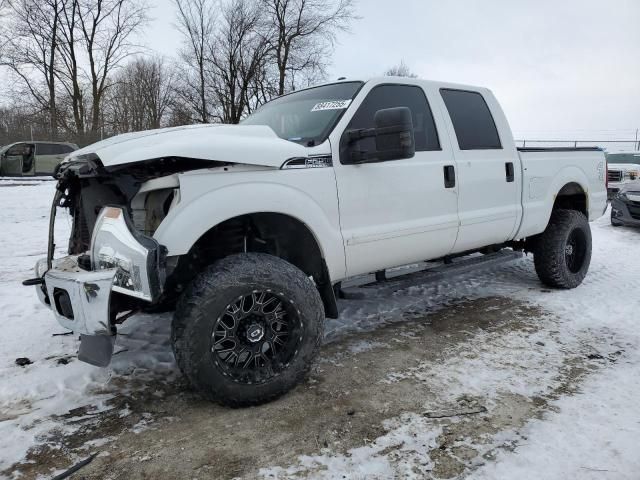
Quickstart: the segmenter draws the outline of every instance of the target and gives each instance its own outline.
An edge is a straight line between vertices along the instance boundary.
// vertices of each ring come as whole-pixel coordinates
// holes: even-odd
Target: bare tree
[[[324,59],[328,58],[334,44],[337,33],[348,29],[350,22],[357,18],[354,12],[354,0],[337,0],[333,2],[329,0],[258,0],[269,17],[272,30],[270,38],[270,42],[277,69],[276,95],[282,95],[288,90],[295,88],[296,75],[302,74],[314,77],[323,74],[326,66]]]
[[[266,101],[323,75],[327,58],[338,32],[346,29],[353,18],[353,0],[176,0],[178,26],[185,39],[180,73],[158,58],[136,58],[127,64],[127,59],[136,53],[134,35],[147,22],[147,4],[136,0],[4,0],[10,2],[8,27],[0,29],[0,63],[8,67],[17,79],[15,90],[28,99],[20,115],[15,109],[15,101],[7,112],[6,138],[13,138],[30,120],[38,135],[42,135],[42,121],[47,118],[48,136],[55,137],[57,131],[65,131],[65,138],[84,144],[112,134],[186,123],[214,121],[236,123]],[[1,48],[3,38],[8,48]]]
[[[412,72],[409,67],[405,64],[403,60],[399,64],[392,67],[387,70],[384,74],[386,76],[395,76],[413,78],[417,78],[417,75]]]
[[[93,139],[97,139],[101,123],[101,112],[102,100],[109,85],[108,80],[112,71],[119,67],[125,58],[132,54],[136,46],[132,42],[132,35],[147,22],[147,5],[141,0],[74,0],[77,5],[78,26],[81,32],[82,46],[88,61],[88,75],[92,101],[91,106],[91,131]]]
[[[84,136],[87,119],[85,114],[86,108],[81,66],[82,59],[78,21],[79,3],[75,0],[63,0],[62,20],[59,43],[61,65],[58,74],[67,97],[65,103],[65,111],[71,111],[72,123],[68,121],[66,115],[61,118],[65,129],[73,132],[79,136]]]
[[[170,109],[174,104],[174,91],[172,86],[174,75],[173,69],[165,64],[164,60],[160,58],[138,58],[121,69],[115,79],[107,97],[109,102],[106,111],[110,133],[120,133],[164,127]]]
[[[0,107],[0,145],[6,145],[14,142],[27,140],[31,138],[46,138],[49,132],[49,118],[46,112],[36,109],[25,108],[24,103],[14,99],[12,103],[8,106]]]
[[[136,64],[139,78],[144,89],[142,97],[145,103],[147,114],[147,126],[150,128],[160,128],[163,124],[165,118],[171,106],[175,104],[175,91],[172,86],[175,75],[174,69],[166,64],[161,58],[141,59]]]
[[[246,115],[255,83],[264,70],[269,46],[264,30],[258,5],[250,0],[233,0],[224,5],[222,25],[210,47],[209,55],[211,66],[209,73],[211,77],[212,90],[218,107],[215,119],[224,123],[237,123]]]
[[[186,43],[182,55],[185,72],[180,76],[178,90],[182,99],[193,109],[194,116],[199,122],[218,121],[235,123],[259,106],[274,97],[322,78],[338,33],[348,29],[349,23],[356,18],[354,11],[354,0],[174,0],[177,8],[178,26]]]
[[[209,121],[209,112],[207,94],[208,83],[206,73],[207,54],[210,50],[215,31],[215,19],[214,12],[217,7],[215,0],[174,0],[177,8],[178,28],[184,37],[185,45],[181,53],[185,65],[191,65],[195,70],[194,80],[187,76],[183,79],[184,85],[179,90],[183,97],[194,109],[197,113],[198,121],[205,123]]]
[[[0,64],[8,68],[19,80],[19,88],[22,87],[38,108],[47,112],[49,120],[48,136],[53,139],[57,138],[58,116],[56,97],[56,72],[58,64],[58,39],[63,5],[62,0],[20,0],[11,3],[11,18],[7,28],[3,32],[3,52]]]
[[[166,127],[171,127],[185,125],[192,123],[192,113],[190,108],[186,106],[180,101],[177,94],[172,103],[167,116],[166,123]]]

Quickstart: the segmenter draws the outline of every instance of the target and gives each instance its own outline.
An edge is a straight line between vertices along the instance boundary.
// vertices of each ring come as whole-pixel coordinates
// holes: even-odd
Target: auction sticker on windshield
[[[351,99],[347,100],[338,100],[321,102],[316,104],[311,110],[313,112],[317,111],[346,109],[350,105]]]

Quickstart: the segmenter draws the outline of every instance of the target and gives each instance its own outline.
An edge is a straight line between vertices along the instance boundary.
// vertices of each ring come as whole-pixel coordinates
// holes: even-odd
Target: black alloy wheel
[[[565,249],[565,259],[567,267],[571,273],[575,273],[579,272],[583,265],[587,250],[587,240],[584,233],[581,229],[575,228],[569,235]]]
[[[275,399],[302,382],[308,373],[318,353],[323,336],[324,308],[318,289],[311,278],[295,266],[280,258],[265,253],[242,253],[228,256],[208,266],[192,281],[179,300],[172,325],[172,346],[178,366],[197,390],[207,399],[232,407],[256,405]]]
[[[237,382],[248,384],[262,383],[282,373],[288,366],[297,353],[299,345],[303,340],[299,315],[294,304],[285,300],[270,290],[263,291],[255,290],[237,298],[225,308],[214,324],[211,349],[213,360],[222,373]]]

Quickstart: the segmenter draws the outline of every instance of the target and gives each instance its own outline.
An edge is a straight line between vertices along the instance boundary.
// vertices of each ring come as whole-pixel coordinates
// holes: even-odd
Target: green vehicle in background
[[[78,149],[77,145],[65,142],[27,141],[10,144],[0,148],[0,176],[13,176],[24,177],[46,175],[52,175],[57,165],[70,153]]]

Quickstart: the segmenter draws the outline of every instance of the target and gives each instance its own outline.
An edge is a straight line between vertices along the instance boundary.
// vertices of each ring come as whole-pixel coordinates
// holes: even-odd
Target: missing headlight
[[[117,272],[114,279],[113,290],[149,301],[154,301],[159,296],[163,282],[161,264],[161,253],[162,247],[153,239],[135,231],[127,214],[120,207],[104,207],[98,216],[94,229],[91,245],[91,262],[93,270],[111,269],[116,268]]]
[[[145,212],[146,210],[144,232],[148,235],[152,235],[167,215],[176,195],[176,189],[163,189],[149,192],[147,195],[145,203]]]

